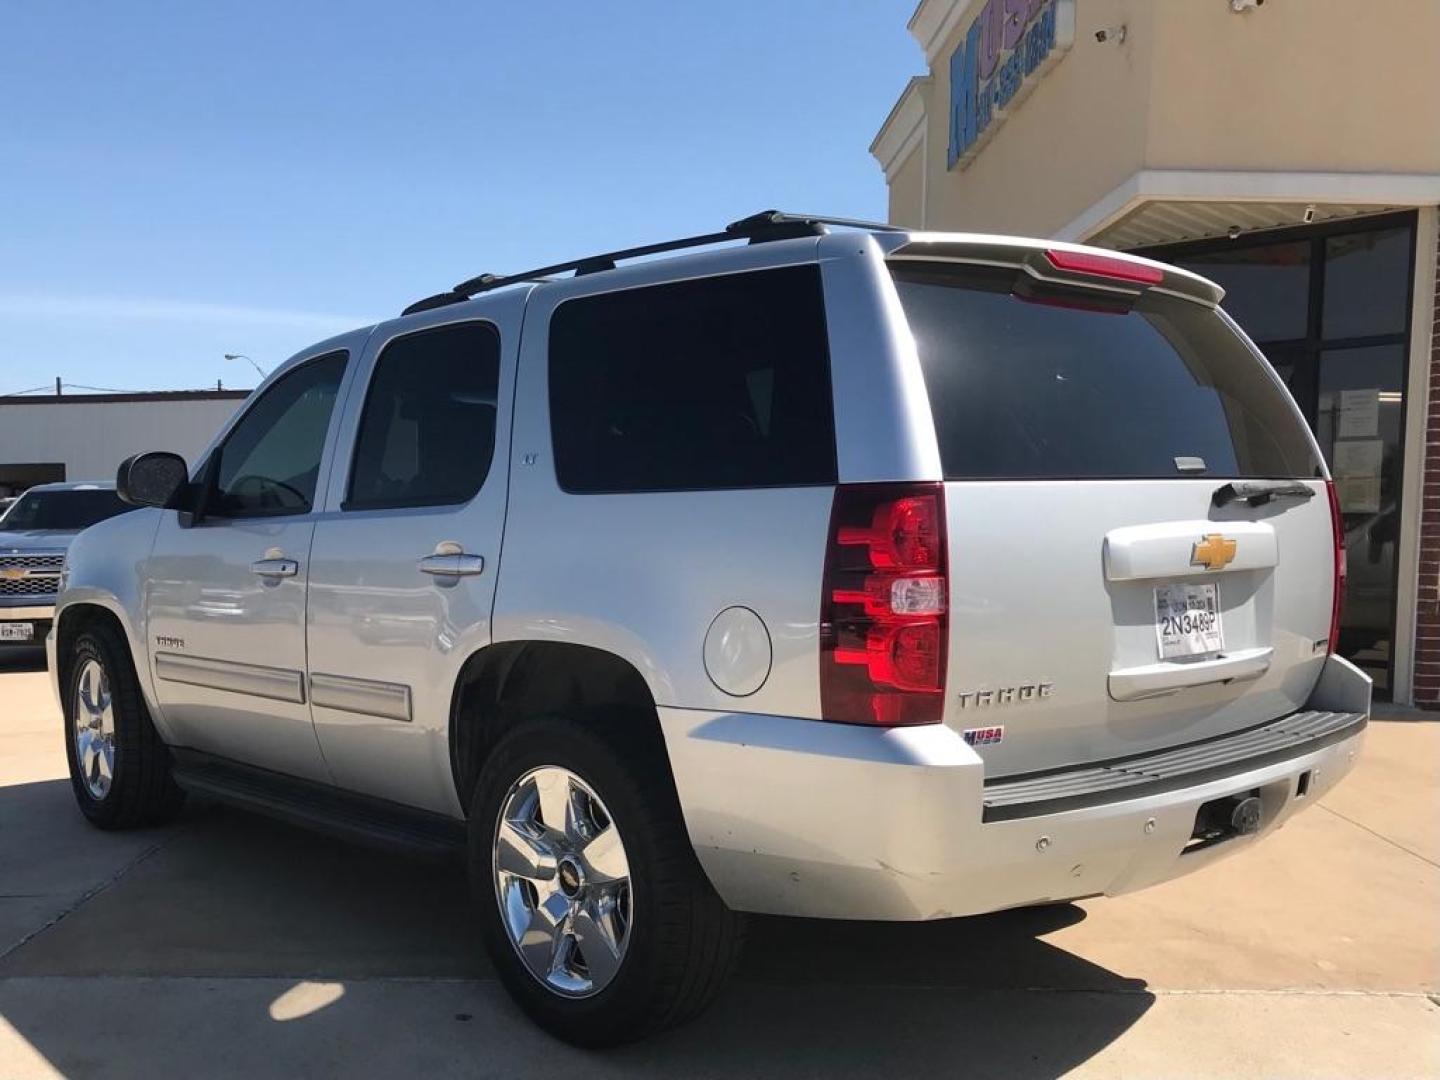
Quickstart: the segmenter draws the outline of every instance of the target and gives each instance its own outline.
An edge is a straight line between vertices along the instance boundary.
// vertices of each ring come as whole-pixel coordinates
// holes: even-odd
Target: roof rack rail
[[[481,293],[511,285],[545,279],[555,274],[571,271],[575,276],[615,269],[618,261],[688,248],[746,239],[753,243],[825,234],[830,226],[892,232],[905,231],[902,227],[854,219],[788,213],[776,210],[766,210],[731,222],[721,231],[603,253],[508,275],[484,273],[463,281],[448,291],[428,296],[407,306],[401,315],[408,315],[465,301]]]

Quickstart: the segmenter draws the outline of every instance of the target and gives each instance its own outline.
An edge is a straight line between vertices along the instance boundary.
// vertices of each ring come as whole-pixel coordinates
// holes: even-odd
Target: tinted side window
[[[1264,364],[1215,312],[1188,301],[1148,292],[1136,301],[1105,300],[1103,294],[1049,295],[1017,272],[902,263],[891,268],[899,296],[918,346],[946,479],[1164,478],[1185,476],[1311,478],[1319,475],[1319,464],[1307,430]]]
[[[388,344],[378,357],[360,423],[346,509],[457,504],[470,500],[480,489],[489,473],[494,449],[501,341],[493,325],[478,322],[446,326],[401,337]]]
[[[309,512],[313,503],[326,434],[348,355],[341,351],[305,363],[276,382],[251,407],[232,430],[221,448],[210,510],[217,515],[231,517],[281,515]]]
[[[791,486],[834,483],[837,469],[824,309],[818,267],[808,266],[722,276],[634,289],[571,300],[557,308],[550,327],[549,390],[556,469],[560,485],[570,492],[625,492]]]

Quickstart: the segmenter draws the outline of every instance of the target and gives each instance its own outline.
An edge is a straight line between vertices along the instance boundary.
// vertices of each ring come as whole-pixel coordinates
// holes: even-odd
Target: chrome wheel
[[[565,997],[586,997],[602,991],[618,972],[631,935],[633,911],[629,871],[623,841],[604,803],[582,779],[563,767],[547,766],[531,770],[513,784],[502,803],[493,843],[493,876],[502,922],[509,938],[529,973],[551,990]]]
[[[109,680],[102,664],[97,659],[88,659],[80,670],[73,702],[72,728],[76,760],[84,785],[93,799],[103,800],[109,792],[114,774],[115,737],[115,720]]]

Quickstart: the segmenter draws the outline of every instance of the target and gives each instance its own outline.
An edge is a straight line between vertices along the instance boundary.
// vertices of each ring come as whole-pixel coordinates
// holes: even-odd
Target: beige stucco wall
[[[967,168],[947,170],[949,60],[980,4],[960,20],[935,57],[927,116],[928,226],[1051,235],[1142,169],[1344,172],[1440,173],[1440,0],[1269,0],[1259,9],[1236,15],[1225,0],[1077,0],[1075,43],[1001,125]],[[892,174],[892,209],[915,218],[912,163]],[[1126,27],[1124,43],[1094,41],[1096,30]]]
[[[1135,172],[1143,161],[1151,54],[1141,44],[1150,39],[1155,5],[1167,0],[1078,0],[1076,20],[1076,42],[1005,121],[965,169],[947,170],[950,88],[949,59],[971,21],[967,16],[944,44],[932,72],[934,81],[926,120],[929,140],[929,227],[1047,235],[1074,217],[1073,206],[1088,206]],[[1125,44],[1100,46],[1092,39],[1095,29],[1128,24]]]
[[[1150,87],[1146,163],[1151,168],[1249,169],[1288,171],[1440,173],[1440,0],[1270,0],[1261,8],[1240,16],[1229,11],[1227,3],[1157,0],[1162,17],[1155,20],[1153,50],[1160,61]]]
[[[888,221],[892,223],[918,227],[923,224],[922,213],[925,180],[924,171],[925,166],[923,148],[917,147],[904,161],[895,172],[889,183]]]

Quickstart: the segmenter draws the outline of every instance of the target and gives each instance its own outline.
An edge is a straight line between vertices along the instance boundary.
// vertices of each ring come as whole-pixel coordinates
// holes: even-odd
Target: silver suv
[[[137,826],[173,815],[188,789],[342,834],[429,852],[463,851],[498,975],[531,1016],[561,1037],[587,1046],[629,1040],[697,1013],[718,990],[741,945],[740,912],[873,920],[929,920],[1134,890],[1199,868],[1271,831],[1338,782],[1354,764],[1370,707],[1369,679],[1335,654],[1343,556],[1335,499],[1320,452],[1281,381],[1219,306],[1221,289],[1185,271],[1127,255],[1038,240],[920,233],[767,212],[713,233],[503,277],[481,275],[381,323],[307,348],[265,381],[193,470],[171,454],[140,455],[120,467],[121,496],[151,508],[87,530],[74,545],[50,643],[79,807],[101,828]]]

